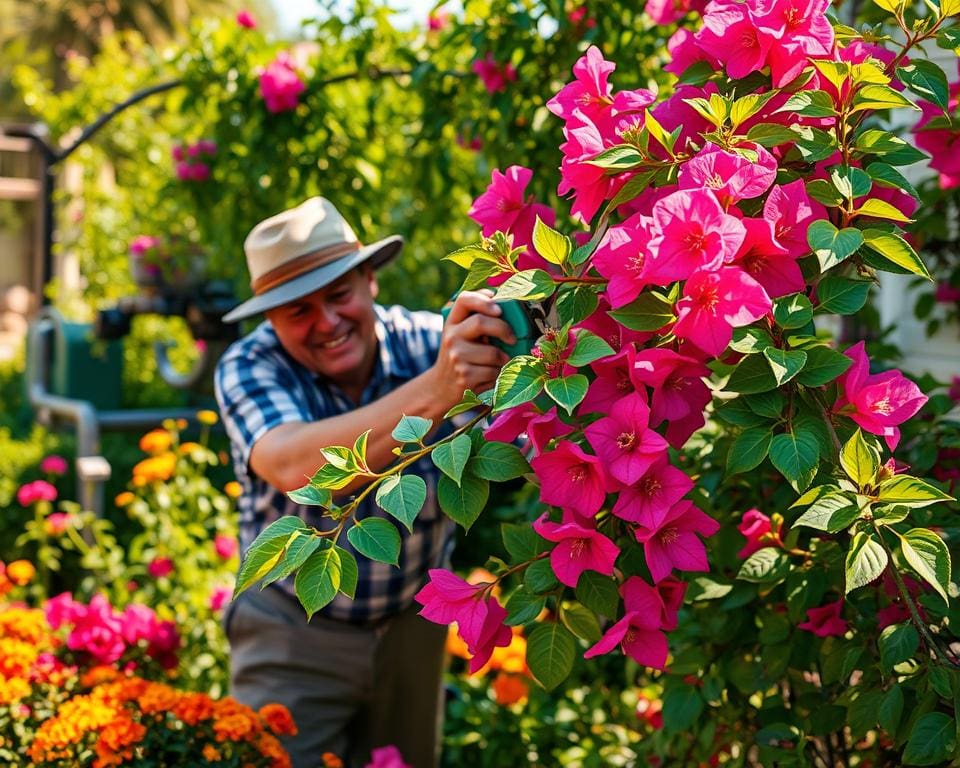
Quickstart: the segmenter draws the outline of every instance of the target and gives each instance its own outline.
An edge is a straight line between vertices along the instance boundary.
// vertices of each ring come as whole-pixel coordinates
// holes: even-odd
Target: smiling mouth
[[[348,332],[338,337],[320,344],[321,348],[326,349],[332,349],[340,346],[345,343],[350,335],[350,330]]]

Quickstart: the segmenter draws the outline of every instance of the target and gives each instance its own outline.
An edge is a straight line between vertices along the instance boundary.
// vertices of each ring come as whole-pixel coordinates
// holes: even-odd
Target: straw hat
[[[374,268],[379,268],[393,259],[403,246],[402,237],[395,235],[365,246],[360,243],[352,229],[332,204],[323,197],[313,197],[296,207],[276,215],[256,225],[245,240],[244,246],[251,282],[253,297],[234,308],[223,317],[224,322],[234,322],[301,298],[329,284],[368,259]]]

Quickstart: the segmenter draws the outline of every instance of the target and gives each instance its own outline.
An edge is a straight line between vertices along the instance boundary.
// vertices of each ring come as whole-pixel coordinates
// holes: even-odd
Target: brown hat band
[[[298,257],[282,264],[268,271],[251,282],[251,289],[255,295],[259,295],[340,257],[360,250],[361,246],[360,242],[346,242],[327,247]]]

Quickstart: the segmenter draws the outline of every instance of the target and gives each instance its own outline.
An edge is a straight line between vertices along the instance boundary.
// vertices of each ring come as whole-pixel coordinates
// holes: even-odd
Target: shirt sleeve
[[[242,346],[239,351],[227,353],[218,365],[215,376],[215,392],[227,434],[248,470],[250,453],[254,444],[269,431],[282,424],[308,422],[312,420],[304,394],[299,383],[287,365],[274,353],[269,352],[261,356],[245,354]]]

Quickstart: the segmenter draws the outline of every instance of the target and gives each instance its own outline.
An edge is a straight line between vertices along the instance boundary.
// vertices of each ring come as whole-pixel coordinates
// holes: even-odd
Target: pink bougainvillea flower
[[[702,26],[695,36],[698,44],[704,51],[722,64],[730,78],[740,79],[767,66],[770,49],[778,44],[777,38],[768,30],[758,27],[751,14],[750,7],[747,3],[715,2],[709,5],[703,19]]]
[[[600,459],[583,451],[579,446],[569,441],[559,441],[553,450],[531,459],[531,465],[541,484],[539,497],[543,503],[571,510],[586,518],[594,516],[605,500],[606,477]]]
[[[687,587],[687,583],[672,577],[668,577],[657,583],[656,587],[661,599],[663,608],[661,616],[661,626],[663,630],[670,631],[677,628],[680,608],[682,607]]]
[[[772,223],[767,219],[744,218],[742,222],[746,229],[746,235],[743,243],[734,260],[734,264],[742,269],[764,288],[768,296],[772,299],[805,290],[806,283],[795,257],[790,255],[786,248],[779,244],[774,237]]]
[[[560,582],[571,587],[576,587],[580,575],[586,570],[592,570],[608,576],[612,575],[616,559],[621,550],[606,536],[591,528],[582,526],[575,522],[556,523],[549,520],[548,516],[545,512],[533,525],[534,530],[546,540],[557,543],[550,553],[551,567]]]
[[[609,475],[624,484],[631,485],[639,480],[650,467],[667,451],[668,445],[665,439],[649,427],[650,411],[642,395],[635,393],[625,397],[613,406],[609,415],[587,426],[584,433]]]
[[[616,322],[608,313],[611,307],[605,296],[600,294],[597,309],[587,318],[574,327],[588,330],[601,338],[615,351],[620,351],[634,342],[643,343],[652,337],[652,333],[630,330]]]
[[[28,507],[38,502],[52,502],[56,500],[57,496],[57,490],[53,485],[44,480],[38,480],[22,485],[17,492],[17,500],[20,505],[24,507]]]
[[[132,255],[139,256],[159,246],[160,242],[159,238],[147,235],[138,235],[130,242],[129,251]]]
[[[68,469],[68,464],[66,459],[58,455],[49,455],[42,460],[40,466],[40,471],[47,474],[62,475],[66,473]]]
[[[681,26],[668,40],[667,45],[670,61],[664,66],[664,70],[680,76],[693,65],[701,61],[705,61],[714,69],[718,69],[718,64],[697,44],[693,32]]]
[[[928,399],[915,383],[905,378],[899,370],[892,370],[877,374],[869,374],[870,362],[865,352],[865,343],[861,341],[847,349],[844,354],[854,362],[840,380],[840,396],[833,408],[833,412],[848,416],[865,431],[882,436],[891,451],[895,449],[900,439],[899,425],[917,413]]]
[[[599,641],[584,653],[584,658],[590,658],[610,652],[619,646],[622,652],[643,666],[661,670],[665,667],[668,651],[667,639],[661,628],[661,619],[663,611],[663,603],[659,592],[637,576],[632,576],[624,582],[620,590],[624,600],[625,615],[611,626]]]
[[[950,189],[960,185],[960,132],[953,127],[929,128],[928,124],[937,117],[943,118],[943,111],[932,103],[922,100],[917,103],[922,108],[921,117],[913,130],[917,146],[930,155],[929,165],[940,174],[939,180],[941,188]],[[955,113],[960,99],[960,81],[950,85],[948,107],[949,114]]]
[[[634,344],[628,344],[617,354],[591,363],[591,367],[596,375],[595,380],[591,383],[579,409],[580,413],[598,412],[606,413],[623,397],[638,392],[644,397],[646,393],[638,382],[633,379],[634,362],[637,354]]]
[[[543,413],[533,416],[527,426],[527,433],[531,443],[538,454],[543,454],[550,440],[564,436],[573,431],[573,427],[561,419],[556,406]]]
[[[73,600],[72,595],[68,592],[63,592],[47,600],[43,608],[45,617],[47,622],[53,630],[57,630],[62,626],[73,623],[76,617],[86,609],[84,605]]]
[[[608,82],[609,75],[617,68],[615,63],[605,60],[599,48],[591,45],[586,52],[573,66],[574,80],[563,87],[546,105],[551,112],[565,121],[573,117],[575,110],[580,110],[585,117],[594,122],[606,117],[613,103],[612,89]]]
[[[591,220],[604,200],[614,196],[626,181],[626,175],[608,176],[604,170],[588,163],[608,146],[598,127],[577,109],[563,130],[566,140],[560,147],[563,154],[560,171],[561,178],[557,192],[562,196],[572,192],[574,202],[571,208],[571,215],[580,222],[587,223]]]
[[[235,19],[237,24],[248,29],[254,29],[257,25],[254,18],[249,11],[241,10],[236,15]]]
[[[692,357],[680,354],[665,348],[642,349],[634,358],[634,379],[651,387],[653,392],[651,400],[651,424],[657,426],[665,420],[672,421],[680,420],[692,415],[702,416],[703,410],[712,396],[702,378],[710,376],[710,370],[700,361]]]
[[[602,276],[608,279],[605,294],[612,308],[619,308],[633,301],[651,281],[646,278],[646,269],[649,263],[649,254],[647,248],[652,236],[654,222],[649,218],[635,214],[619,225],[612,227],[605,233],[592,257],[592,264]]]
[[[162,578],[168,576],[173,572],[174,568],[173,562],[170,558],[162,557],[154,557],[149,563],[147,569],[149,574],[154,578]]]
[[[744,513],[736,529],[746,538],[747,543],[737,554],[738,558],[745,559],[755,552],[763,548],[779,543],[779,538],[772,535],[771,519],[753,507]]]
[[[751,147],[759,158],[753,163],[738,153],[728,151],[708,142],[700,152],[679,169],[678,182],[680,189],[708,189],[713,192],[724,209],[741,200],[758,197],[768,190],[776,178],[777,160],[761,146]]]
[[[635,532],[637,540],[643,544],[647,565],[655,582],[659,582],[669,576],[673,568],[683,571],[709,571],[705,546],[699,536],[712,536],[720,527],[716,521],[694,506],[691,500],[681,500],[669,511],[657,525],[650,527],[638,524]]]
[[[488,237],[499,231],[513,233],[515,248],[524,245],[532,250],[532,236],[537,216],[548,226],[553,226],[556,218],[554,211],[547,206],[524,198],[524,192],[532,177],[532,170],[516,165],[508,167],[505,173],[493,169],[491,185],[473,203],[468,213],[473,220],[482,226],[482,236]]]
[[[120,659],[126,648],[122,631],[124,627],[120,618],[103,595],[97,593],[86,607],[80,606],[75,612],[72,618],[73,627],[67,639],[67,645],[71,650],[88,653],[100,664],[111,664]]]
[[[126,643],[135,646],[140,640],[149,641],[153,638],[159,621],[154,611],[147,606],[140,604],[129,604],[120,615],[121,627],[121,633]]]
[[[660,525],[670,511],[694,486],[693,481],[682,471],[669,463],[668,459],[665,455],[653,465],[639,481],[618,491],[612,514],[624,520],[640,523],[648,528],[655,528]]]
[[[655,228],[654,234],[649,243],[649,250],[653,258],[647,269],[647,279],[662,285],[677,280],[685,279],[698,269],[713,270],[734,257],[746,234],[742,223],[732,215],[725,213],[716,197],[705,189],[677,191],[657,202],[652,212]]]
[[[707,5],[707,0],[647,0],[644,11],[657,25],[669,25],[681,19],[688,13],[692,11],[700,12],[704,10]]]
[[[489,441],[511,442],[527,431],[529,421],[541,413],[530,402],[503,411],[484,429],[484,437]]]
[[[229,560],[238,554],[238,542],[236,537],[223,534],[217,534],[214,539],[214,548],[217,555],[224,560]]]
[[[427,21],[429,30],[434,32],[442,30],[449,26],[451,14],[445,10],[439,9],[428,14],[428,18]]]
[[[807,609],[807,621],[799,624],[798,628],[811,632],[820,637],[836,636],[841,637],[845,634],[848,628],[848,623],[841,617],[845,601],[841,599],[835,602],[822,605],[823,606]]]
[[[232,588],[222,585],[214,587],[209,598],[209,606],[211,611],[216,613],[222,610],[231,599],[232,592]]]
[[[300,96],[306,87],[296,70],[292,60],[287,52],[281,52],[264,70],[259,77],[260,92],[268,111],[274,114],[295,109],[298,105]]]
[[[397,747],[393,745],[389,745],[373,749],[371,755],[371,760],[364,768],[412,768],[412,766],[404,762],[402,755]]]
[[[764,205],[763,217],[772,224],[775,241],[785,248],[791,257],[798,258],[808,255],[811,251],[807,238],[807,230],[812,222],[827,218],[826,209],[819,203],[811,199],[807,193],[803,178],[782,186],[776,184],[772,187]]]
[[[505,91],[508,83],[516,80],[517,74],[513,65],[508,62],[502,65],[497,62],[492,52],[488,52],[484,58],[475,60],[470,68],[480,79],[489,94]]]
[[[689,341],[708,355],[717,356],[727,347],[732,338],[733,328],[745,326],[761,318],[771,310],[773,304],[761,285],[739,267],[725,267],[715,271],[699,270],[689,277],[685,285],[682,298],[676,303],[677,319],[673,330],[677,337]]]
[[[808,64],[811,57],[825,57],[831,54],[834,46],[834,32],[826,14],[830,0],[781,0],[780,2],[765,4],[751,14],[760,29],[772,35],[778,42],[770,46],[768,59],[773,86],[780,88],[796,78]]]
[[[882,630],[888,626],[904,622],[910,620],[911,616],[909,609],[904,603],[892,603],[891,604],[877,611],[877,616],[878,628]]]

